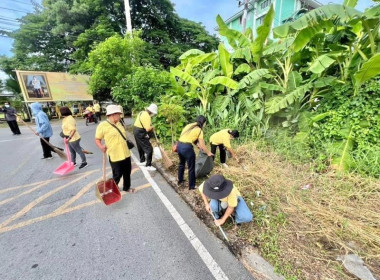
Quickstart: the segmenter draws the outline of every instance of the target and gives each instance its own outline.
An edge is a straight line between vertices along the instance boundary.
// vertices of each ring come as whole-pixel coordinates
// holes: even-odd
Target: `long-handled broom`
[[[60,158],[66,161],[67,159],[67,157],[65,153],[58,148],[47,141],[42,137],[38,135],[48,146],[50,146],[53,151],[58,154]],[[23,124],[29,128],[35,135],[36,133],[36,131],[20,118],[19,118]]]
[[[164,149],[162,148],[158,139],[155,132],[153,131],[156,141],[161,153],[162,157],[162,161],[165,167],[166,168],[168,169],[169,168],[174,165],[173,164],[173,163],[166,153]]]

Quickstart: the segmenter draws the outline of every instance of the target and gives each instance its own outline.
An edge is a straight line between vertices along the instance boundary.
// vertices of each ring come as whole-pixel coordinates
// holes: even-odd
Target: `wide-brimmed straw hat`
[[[203,193],[208,197],[214,199],[221,199],[226,197],[231,193],[233,186],[233,185],[232,181],[228,180],[222,175],[212,175],[209,179],[205,181],[204,186]]]
[[[148,111],[154,114],[157,114],[158,110],[158,109],[157,105],[152,103],[153,104],[148,105],[150,106],[146,108]]]
[[[114,105],[108,105],[106,108],[106,114],[107,116],[110,115],[117,113],[121,113],[120,114],[122,113],[119,107],[120,106]]]

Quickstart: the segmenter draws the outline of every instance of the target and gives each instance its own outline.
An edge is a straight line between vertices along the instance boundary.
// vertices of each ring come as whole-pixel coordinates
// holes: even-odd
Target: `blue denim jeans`
[[[180,183],[183,181],[185,168],[185,164],[187,163],[188,167],[189,189],[194,189],[195,187],[196,182],[195,173],[195,165],[196,157],[193,146],[192,144],[182,143],[179,142],[177,146],[177,150],[179,157],[178,178],[178,182]]]
[[[247,205],[243,198],[240,195],[238,198],[238,203],[234,210],[235,220],[236,224],[251,222],[253,218],[253,215]],[[211,211],[212,211],[216,219],[220,218],[218,213],[223,210],[222,209],[220,202],[221,203],[219,200],[211,199],[210,204]]]

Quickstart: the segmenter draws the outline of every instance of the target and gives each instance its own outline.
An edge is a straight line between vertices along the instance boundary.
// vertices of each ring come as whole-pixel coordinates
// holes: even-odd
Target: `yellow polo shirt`
[[[198,139],[203,139],[203,131],[197,126],[193,128],[192,127],[197,124],[195,123],[190,123],[192,124],[188,124],[183,130],[179,139],[180,142],[187,143],[193,143]]]
[[[140,128],[144,128],[147,132],[152,125],[151,118],[151,117],[147,111],[141,111],[137,116],[135,121],[134,126]]]
[[[232,207],[236,207],[238,203],[238,197],[241,196],[241,195],[238,189],[234,186],[233,187],[230,194],[226,197],[218,200],[222,202],[227,202],[228,206]],[[200,194],[201,193],[203,193],[204,183],[202,183],[199,187]]]
[[[71,131],[76,130],[76,131],[73,136],[69,141],[69,142],[73,142],[78,140],[79,138],[80,140],[80,136],[77,130],[76,126],[76,122],[74,118],[70,115],[65,117],[64,117],[62,121],[62,130],[63,134],[69,136],[71,133]]]
[[[105,144],[107,148],[107,153],[113,163],[114,162],[121,161],[131,156],[130,151],[127,146],[126,141],[122,137],[118,131],[110,124],[106,121],[99,124],[96,130],[95,138],[100,140],[105,139]],[[127,138],[125,130],[119,121],[116,125],[118,129],[122,132],[125,138]]]
[[[231,148],[230,138],[230,134],[227,132],[231,129],[224,129],[220,131],[213,134],[210,138],[210,143],[214,145],[219,145],[223,144],[226,148]]]
[[[90,112],[95,113],[95,111],[93,107],[88,106],[86,109],[86,110]]]
[[[98,104],[94,104],[93,109],[94,107],[95,112],[100,112],[101,110],[100,105]]]

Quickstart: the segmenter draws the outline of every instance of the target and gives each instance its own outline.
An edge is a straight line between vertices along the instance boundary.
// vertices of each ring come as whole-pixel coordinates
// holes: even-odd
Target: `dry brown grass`
[[[221,173],[233,181],[240,190],[255,215],[255,222],[236,228],[230,225],[226,225],[227,232],[235,248],[251,245],[257,247],[265,257],[285,275],[300,279],[355,279],[346,272],[340,262],[336,261],[337,256],[349,253],[355,253],[362,257],[376,277],[380,277],[380,180],[353,175],[339,175],[332,172],[321,174],[310,172],[310,166],[295,166],[283,160],[278,156],[269,152],[259,152],[254,145],[245,145],[237,149],[238,156],[244,159],[242,165],[238,165],[233,159],[228,162],[230,168],[222,169],[217,165],[212,173]],[[202,205],[198,198],[193,198],[193,205]],[[310,189],[304,190],[300,188],[307,184],[311,184]],[[171,155],[175,163],[177,159],[176,155]],[[187,196],[194,196],[194,193],[188,193]],[[204,209],[198,207],[200,212]]]

